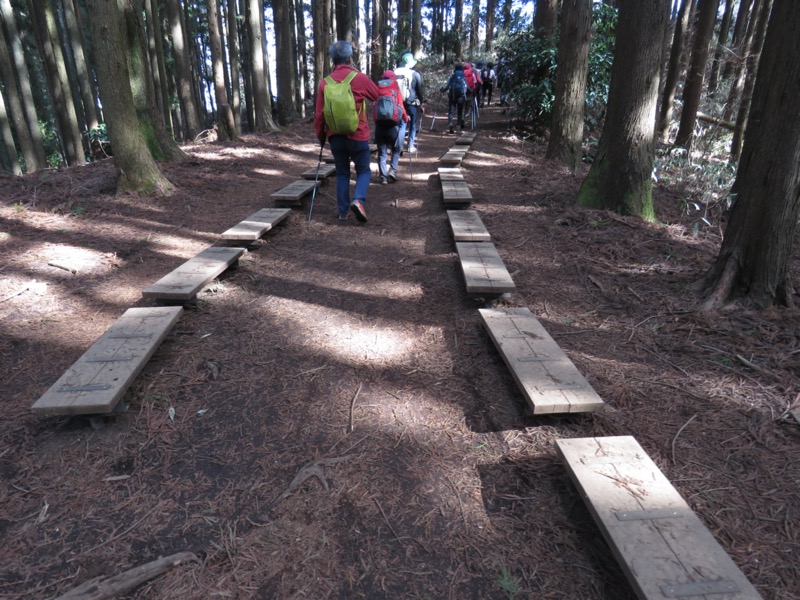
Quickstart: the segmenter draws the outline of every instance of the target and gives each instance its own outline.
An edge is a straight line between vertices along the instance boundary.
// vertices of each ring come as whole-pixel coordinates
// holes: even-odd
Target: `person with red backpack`
[[[397,181],[397,171],[405,136],[405,130],[409,117],[405,110],[402,95],[395,72],[387,69],[383,74],[382,79],[378,81],[379,96],[374,105],[375,139],[378,150],[378,164],[381,184]],[[387,171],[387,161],[388,149],[391,145],[392,152],[390,168]]]
[[[330,75],[320,82],[317,95],[314,121],[316,136],[322,145],[329,141],[335,164],[338,217],[340,221],[346,220],[350,210],[360,222],[366,222],[365,202],[370,179],[370,151],[369,142],[370,132],[366,101],[377,101],[379,94],[378,87],[369,77],[357,71],[353,65],[351,43],[340,40],[332,44],[329,51],[334,67]],[[352,160],[356,169],[356,183],[352,202],[350,202],[350,164]]]

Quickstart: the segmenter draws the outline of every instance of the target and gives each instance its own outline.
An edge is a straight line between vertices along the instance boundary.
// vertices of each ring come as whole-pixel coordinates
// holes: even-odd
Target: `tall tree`
[[[34,150],[34,157],[30,163],[26,162],[27,172],[32,172],[46,167],[47,165],[42,137],[31,83],[19,32],[10,0],[0,0],[0,23],[5,26],[8,38],[9,49],[19,87],[23,109],[28,129]]]
[[[265,49],[263,41],[263,0],[247,0],[247,13],[246,17],[248,34],[249,48],[248,48],[253,90],[254,120],[253,126],[255,131],[260,132],[274,131],[276,127],[272,117],[272,108],[264,56]]]
[[[496,4],[496,0],[487,0],[486,16],[485,21],[486,26],[485,47],[486,52],[491,52],[494,38]]]
[[[736,196],[719,255],[704,281],[708,295],[704,307],[713,308],[740,297],[763,308],[774,304],[792,305],[793,286],[789,268],[800,207],[800,61],[785,58],[800,56],[800,2],[775,2],[760,60],[742,153],[734,185]]]
[[[737,46],[738,52],[734,63],[732,81],[729,90],[728,96],[723,111],[723,120],[730,120],[736,110],[738,103],[738,99],[743,89],[746,75],[746,68],[747,58],[751,53],[757,22],[758,24],[758,14],[766,0],[753,0],[744,33],[741,41]]]
[[[734,0],[725,0],[725,7],[719,29],[718,42],[714,50],[708,83],[708,91],[709,95],[713,95],[717,91],[720,68],[723,52],[727,51],[727,44],[733,10]]]
[[[658,136],[666,143],[669,135],[669,125],[679,78],[684,44],[684,39],[690,19],[691,11],[694,0],[682,0],[677,15],[673,34],[673,38],[663,89],[657,128]]]
[[[72,0],[63,0],[65,21],[72,52],[80,94],[82,107],[87,129],[92,130],[97,128],[99,124],[91,82],[91,75],[85,58],[83,36],[78,24],[76,13],[76,8]]]
[[[697,21],[690,64],[683,92],[683,105],[679,127],[675,141],[675,146],[690,148],[694,133],[695,123],[703,90],[703,84],[709,52],[709,47],[720,0],[699,0]]]
[[[68,166],[85,164],[82,140],[74,106],[70,99],[71,93],[58,33],[52,0],[29,0],[30,17],[33,23],[38,45],[42,56],[54,108],[61,141]]]
[[[164,40],[162,22],[159,12],[159,6],[157,0],[144,0],[148,24],[148,42],[151,59],[151,71],[153,75],[153,82],[156,92],[157,103],[161,108],[165,125],[170,131],[174,132],[174,126],[172,120],[171,105],[164,49]]]
[[[2,91],[0,91],[0,136],[2,136],[5,161],[3,159],[4,167],[16,175],[21,175],[22,171],[16,149],[10,124],[7,113]]]
[[[354,30],[355,24],[352,18],[353,12],[353,0],[334,0],[337,39],[347,41],[353,44],[354,36]]]
[[[464,55],[462,46],[464,21],[464,0],[455,0],[454,13],[454,19],[452,29],[456,35],[454,41],[456,45],[455,49],[456,59],[463,60]]]
[[[217,106],[218,136],[219,140],[231,140],[236,138],[236,128],[232,110],[229,103],[225,83],[221,36],[219,26],[218,12],[219,8],[216,0],[207,0],[207,13],[215,95]]]
[[[470,22],[469,47],[471,53],[477,52],[480,42],[479,32],[480,20],[480,0],[472,0],[472,4]]]
[[[740,56],[741,45],[744,37],[749,19],[750,10],[754,0],[740,0],[732,36],[731,43],[730,54],[736,56]],[[734,67],[735,61],[729,58],[725,62],[722,71],[722,79],[726,80],[730,78]]]
[[[588,61],[591,31],[592,4],[590,0],[564,0],[562,6],[561,27],[557,63],[556,92],[552,123],[546,157],[560,161],[575,172],[581,164],[582,151],[585,95],[588,70]]]
[[[558,0],[537,0],[533,24],[534,29],[540,32],[544,37],[550,37],[554,35],[557,22],[558,8]]]
[[[22,105],[24,101],[21,97],[15,78],[14,68],[3,28],[0,25],[0,78],[4,84],[7,97],[7,113],[10,117],[9,121],[13,124],[13,129],[16,133],[21,152],[25,162],[26,172],[32,172],[40,168],[34,143],[29,130]],[[13,156],[17,158],[15,149]],[[11,148],[14,144],[12,139]]]
[[[406,49],[410,47],[410,33],[412,16],[411,13],[411,0],[398,0],[397,5],[397,30],[396,41],[399,49]]]
[[[175,64],[178,95],[180,99],[187,139],[193,140],[201,131],[200,119],[194,91],[193,77],[189,55],[190,49],[186,48],[184,28],[183,13],[179,0],[166,0],[171,32],[173,59]]]
[[[114,161],[119,173],[117,194],[146,194],[171,195],[175,188],[164,176],[153,159],[144,136],[141,131],[135,108],[130,82],[127,54],[130,44],[127,37],[123,7],[118,4],[118,0],[87,0],[92,38],[96,52],[96,66],[101,97],[106,110],[108,134],[114,153]]]
[[[227,0],[227,16],[228,42],[230,62],[231,80],[231,103],[233,112],[235,127],[235,132],[237,136],[241,133],[241,101],[239,59],[239,39],[237,17],[238,12],[237,7],[237,0]]]
[[[314,42],[313,50],[314,74],[313,78],[314,82],[314,89],[317,90],[321,81],[327,71],[325,67],[328,48],[325,25],[326,0],[311,0],[313,36]]]
[[[411,48],[412,54],[416,57],[418,57],[422,48],[422,31],[421,27],[422,19],[422,0],[412,0],[412,11],[413,15],[411,37]]]
[[[764,41],[768,21],[772,5],[772,0],[763,0],[760,10],[753,40],[752,49],[747,58],[745,79],[740,104],[735,123],[734,133],[732,137],[730,154],[733,161],[738,161],[740,154],[742,140],[746,125],[751,102],[753,96],[758,64]]]
[[[296,59],[297,53],[293,47],[290,33],[292,28],[290,16],[292,12],[291,0],[272,0],[273,16],[275,28],[276,47],[277,109],[278,121],[280,125],[286,125],[296,117],[295,102],[297,73],[295,68],[297,63]]]
[[[293,31],[296,31],[296,35],[293,39],[293,44],[297,49],[297,71],[296,110],[301,118],[306,117],[305,108],[305,99],[314,95],[309,86],[308,67],[307,41],[304,4],[302,0],[297,0],[293,3],[294,7]]]
[[[654,135],[662,41],[669,12],[670,0],[637,0],[622,3],[620,7],[606,119],[599,144],[597,156],[578,193],[578,203],[586,207],[613,210],[620,213],[639,216],[650,221],[655,220],[652,198],[652,183],[651,176],[655,150]]]
[[[503,0],[502,15],[502,26],[503,30],[507,32],[510,29],[512,20],[512,0]]]

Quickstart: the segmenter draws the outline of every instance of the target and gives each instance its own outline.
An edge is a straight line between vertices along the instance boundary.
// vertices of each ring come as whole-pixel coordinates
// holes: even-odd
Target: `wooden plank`
[[[473,198],[469,188],[466,182],[461,182],[453,181],[449,182],[441,181],[443,204],[456,204],[460,205],[469,204]]]
[[[471,145],[474,141],[476,137],[476,132],[464,132],[456,139],[455,144],[458,145],[463,145],[467,146]]]
[[[246,219],[233,227],[222,233],[221,238],[228,241],[252,241],[257,240],[276,225],[287,217],[292,211],[287,208],[264,208],[251,215]]]
[[[245,248],[235,247],[209,247],[204,250],[143,291],[142,297],[174,301],[190,301],[207,284],[233,264],[245,252]]]
[[[489,242],[455,242],[468,293],[483,296],[496,296],[516,291],[515,285],[493,243]]]
[[[452,149],[452,148],[446,152],[439,160],[440,163],[446,165],[460,165],[463,159],[467,152],[463,150]]]
[[[545,329],[527,308],[508,308],[504,309],[479,309],[483,323],[534,414],[590,412],[598,409],[605,405],[603,401]]]
[[[439,167],[438,172],[441,182],[450,181],[465,181],[464,178],[462,169],[458,167]]]
[[[692,598],[736,600],[756,600],[761,596],[714,538],[702,522],[632,436],[555,440],[556,448],[580,494],[583,498],[639,598],[645,600],[661,600],[665,598]]]
[[[271,198],[279,205],[299,205],[303,197],[311,193],[314,188],[314,181],[302,180],[298,180],[271,194]]]
[[[473,210],[448,210],[447,213],[453,236],[455,241],[487,242],[491,240],[491,236],[485,227],[477,212]]]
[[[321,164],[319,170],[319,179],[322,180],[333,175],[335,172],[335,167],[331,164]],[[303,172],[301,175],[304,179],[311,180],[315,180],[317,173],[317,169],[318,168],[314,167]]]
[[[148,308],[130,308],[32,405],[31,411],[43,414],[99,414],[113,411],[120,399],[177,321],[184,310],[180,307],[152,307]]]

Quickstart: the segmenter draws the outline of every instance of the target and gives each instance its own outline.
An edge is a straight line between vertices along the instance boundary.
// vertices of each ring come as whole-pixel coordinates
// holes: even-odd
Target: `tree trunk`
[[[411,51],[414,56],[418,57],[422,48],[422,35],[421,31],[422,13],[422,0],[412,0],[412,10],[413,14],[411,38]]]
[[[294,5],[295,14],[294,23],[294,27],[297,33],[296,38],[294,43],[297,48],[297,61],[298,74],[296,98],[296,109],[301,119],[306,117],[306,99],[313,95],[309,84],[308,69],[307,40],[305,20],[304,2],[295,0]]]
[[[742,92],[744,85],[746,73],[746,66],[747,58],[751,53],[755,31],[757,26],[759,13],[766,0],[754,0],[751,9],[750,14],[742,41],[739,47],[738,55],[735,60],[735,64],[733,72],[733,80],[730,87],[729,92],[722,116],[723,120],[731,120],[736,110],[737,102]]]
[[[227,0],[227,17],[228,39],[229,55],[231,76],[231,102],[235,126],[235,135],[238,136],[241,132],[241,92],[240,88],[239,53],[237,14],[237,0]]]
[[[401,51],[409,48],[410,44],[411,9],[411,0],[398,0],[397,5],[397,22],[396,39],[397,49]]]
[[[199,114],[195,98],[192,71],[188,51],[185,42],[184,28],[182,12],[179,0],[166,0],[171,31],[173,55],[176,73],[178,95],[180,99],[186,132],[186,139],[193,140],[200,133],[201,129]]]
[[[556,27],[558,15],[558,0],[538,0],[536,3],[536,10],[534,15],[533,28],[545,37],[550,37],[554,35]]]
[[[61,140],[68,166],[85,164],[82,141],[74,106],[70,99],[70,90],[56,25],[55,17],[51,0],[29,0],[30,16],[33,22],[49,85],[49,89],[54,107]]]
[[[353,0],[334,0],[336,23],[337,39],[346,41],[352,43],[354,38],[353,33],[354,24],[352,20],[352,12],[353,14],[352,4]]]
[[[800,56],[800,37],[797,33],[800,22],[800,2],[775,2],[758,68],[758,73],[741,157],[734,185],[736,198],[718,258],[705,279],[707,297],[704,307],[710,309],[741,297],[761,308],[775,304],[792,305],[793,287],[789,268],[800,206],[800,61],[785,58]]]
[[[145,7],[149,25],[148,31],[153,33],[148,36],[148,44],[150,45],[151,63],[157,102],[162,112],[165,125],[175,138],[172,121],[171,106],[163,43],[164,38],[161,19],[159,13],[157,0],[145,0]]]
[[[512,21],[512,0],[503,0],[503,10],[502,8],[503,23],[502,27],[507,33],[510,28]]]
[[[756,29],[753,40],[752,49],[747,58],[745,81],[742,91],[742,95],[731,143],[730,155],[733,162],[738,161],[740,154],[743,134],[745,130],[749,111],[752,100],[757,72],[758,63],[764,42],[767,25],[772,5],[772,0],[764,0],[760,9]]]
[[[297,54],[291,43],[291,0],[272,0],[272,4],[276,43],[277,111],[279,125],[288,125],[297,115],[295,107],[296,84],[297,76],[294,70]]]
[[[683,94],[683,107],[678,131],[674,144],[679,147],[690,148],[693,137],[697,113],[702,95],[704,76],[709,53],[709,46],[713,32],[716,15],[720,0],[700,0],[698,7],[698,15],[691,59]]]
[[[79,133],[84,134],[88,129],[87,121],[78,81],[78,75],[69,32],[67,30],[64,6],[64,0],[52,0],[52,7],[55,24],[54,32],[58,39],[58,43],[63,59],[63,69],[66,76],[66,88],[74,110]],[[88,155],[88,137],[81,135],[82,154]]]
[[[373,0],[373,52],[371,78],[376,81],[380,79],[383,71],[382,67],[385,48],[384,47],[384,35],[383,33],[385,20],[383,14],[383,5],[386,0]]]
[[[314,90],[318,89],[326,71],[326,62],[327,48],[325,44],[324,19],[325,4],[324,0],[311,0],[313,35],[314,44],[313,51],[313,60],[314,64],[313,79]]]
[[[487,52],[491,52],[494,38],[495,18],[496,4],[496,0],[487,0],[486,18],[485,19],[486,27],[485,50]]]
[[[720,27],[717,46],[714,51],[707,89],[709,95],[714,95],[718,87],[718,82],[721,62],[723,53],[726,49],[732,14],[734,0],[726,0],[725,7]]]
[[[264,56],[264,47],[262,34],[263,18],[263,5],[261,0],[247,0],[248,9],[247,16],[247,22],[248,38],[250,46],[248,50],[251,69],[254,109],[254,130],[258,132],[269,132],[277,129],[271,115],[271,99],[268,87]]]
[[[655,221],[652,197],[652,183],[651,176],[655,149],[654,132],[661,54],[661,42],[671,2],[667,0],[639,0],[623,3],[620,8],[606,120],[600,140],[598,154],[578,193],[578,203],[586,207],[612,210],[620,213],[639,216],[648,221]]]
[[[26,157],[26,172],[33,172],[47,167],[47,162],[32,88],[21,40],[10,0],[0,0],[0,21],[5,25],[8,38],[9,49],[19,85],[19,91],[27,127],[33,146],[33,156],[29,163]]]
[[[480,0],[472,0],[472,7],[470,21],[469,50],[471,54],[478,50],[480,43],[479,31],[480,19]]]
[[[90,18],[90,25],[97,61],[96,66],[101,96],[105,109],[108,132],[114,154],[114,161],[119,173],[117,194],[144,194],[171,195],[175,188],[162,174],[151,155],[144,137],[141,133],[130,85],[130,76],[126,54],[129,47],[124,22],[124,15],[116,0],[87,0]]]
[[[7,108],[5,108],[6,127],[13,125],[25,164],[25,172],[32,172],[40,168],[34,144],[28,126],[23,108],[24,101],[21,96],[17,85],[9,47],[2,27],[0,27],[0,76],[5,86],[5,91],[7,98]],[[14,159],[18,161],[16,149],[13,153]],[[11,142],[11,147],[14,147],[13,136]],[[18,163],[15,168],[20,168]]]
[[[456,43],[455,53],[458,60],[463,60],[464,53],[462,44],[464,27],[464,0],[455,0],[455,5],[454,20],[452,29],[456,34],[455,44]]]
[[[672,44],[663,90],[662,100],[660,104],[660,112],[657,127],[657,134],[665,144],[668,140],[670,121],[681,68],[684,40],[688,25],[691,11],[690,6],[694,0],[682,0],[676,20]]]
[[[582,152],[585,94],[588,69],[588,59],[591,33],[592,5],[591,0],[564,0],[562,7],[562,20],[558,54],[555,102],[551,132],[546,157],[560,161],[575,172],[581,164]]]
[[[213,74],[214,89],[217,106],[218,140],[236,140],[235,125],[232,109],[228,101],[225,79],[222,52],[222,45],[219,27],[218,11],[219,9],[217,0],[207,0],[207,12]]]
[[[99,124],[91,83],[91,76],[88,68],[84,51],[83,37],[78,25],[74,0],[63,0],[66,25],[73,54],[82,103],[87,129],[92,130],[97,128]]]
[[[10,125],[2,92],[0,92],[0,135],[2,135],[4,150],[7,164],[3,166],[16,175],[22,175],[22,170],[20,166],[18,157]]]
[[[739,6],[732,36],[730,54],[737,56],[741,56],[741,46],[746,32],[749,19],[749,15],[753,0],[741,0]],[[730,78],[733,72],[736,61],[732,59],[728,56],[722,69],[722,79],[726,80]]]

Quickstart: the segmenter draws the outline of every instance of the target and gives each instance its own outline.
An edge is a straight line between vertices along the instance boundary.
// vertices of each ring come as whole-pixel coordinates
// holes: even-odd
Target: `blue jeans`
[[[415,146],[415,142],[418,124],[417,123],[419,115],[419,107],[415,105],[406,105],[406,110],[409,116],[408,129],[409,127],[409,137],[408,148]]]
[[[368,141],[359,141],[353,140],[344,135],[334,135],[328,138],[333,156],[336,172],[336,185],[338,210],[340,214],[348,213],[350,205],[350,161],[354,163],[356,170],[356,183],[353,197],[365,203],[370,177],[370,150]]]
[[[392,153],[390,167],[392,171],[397,171],[404,141],[406,124],[402,121],[399,126],[385,127],[376,123],[375,134],[375,139],[378,149],[378,162],[379,172],[382,177],[388,177],[388,172],[386,168],[386,163],[389,147],[391,147]]]

